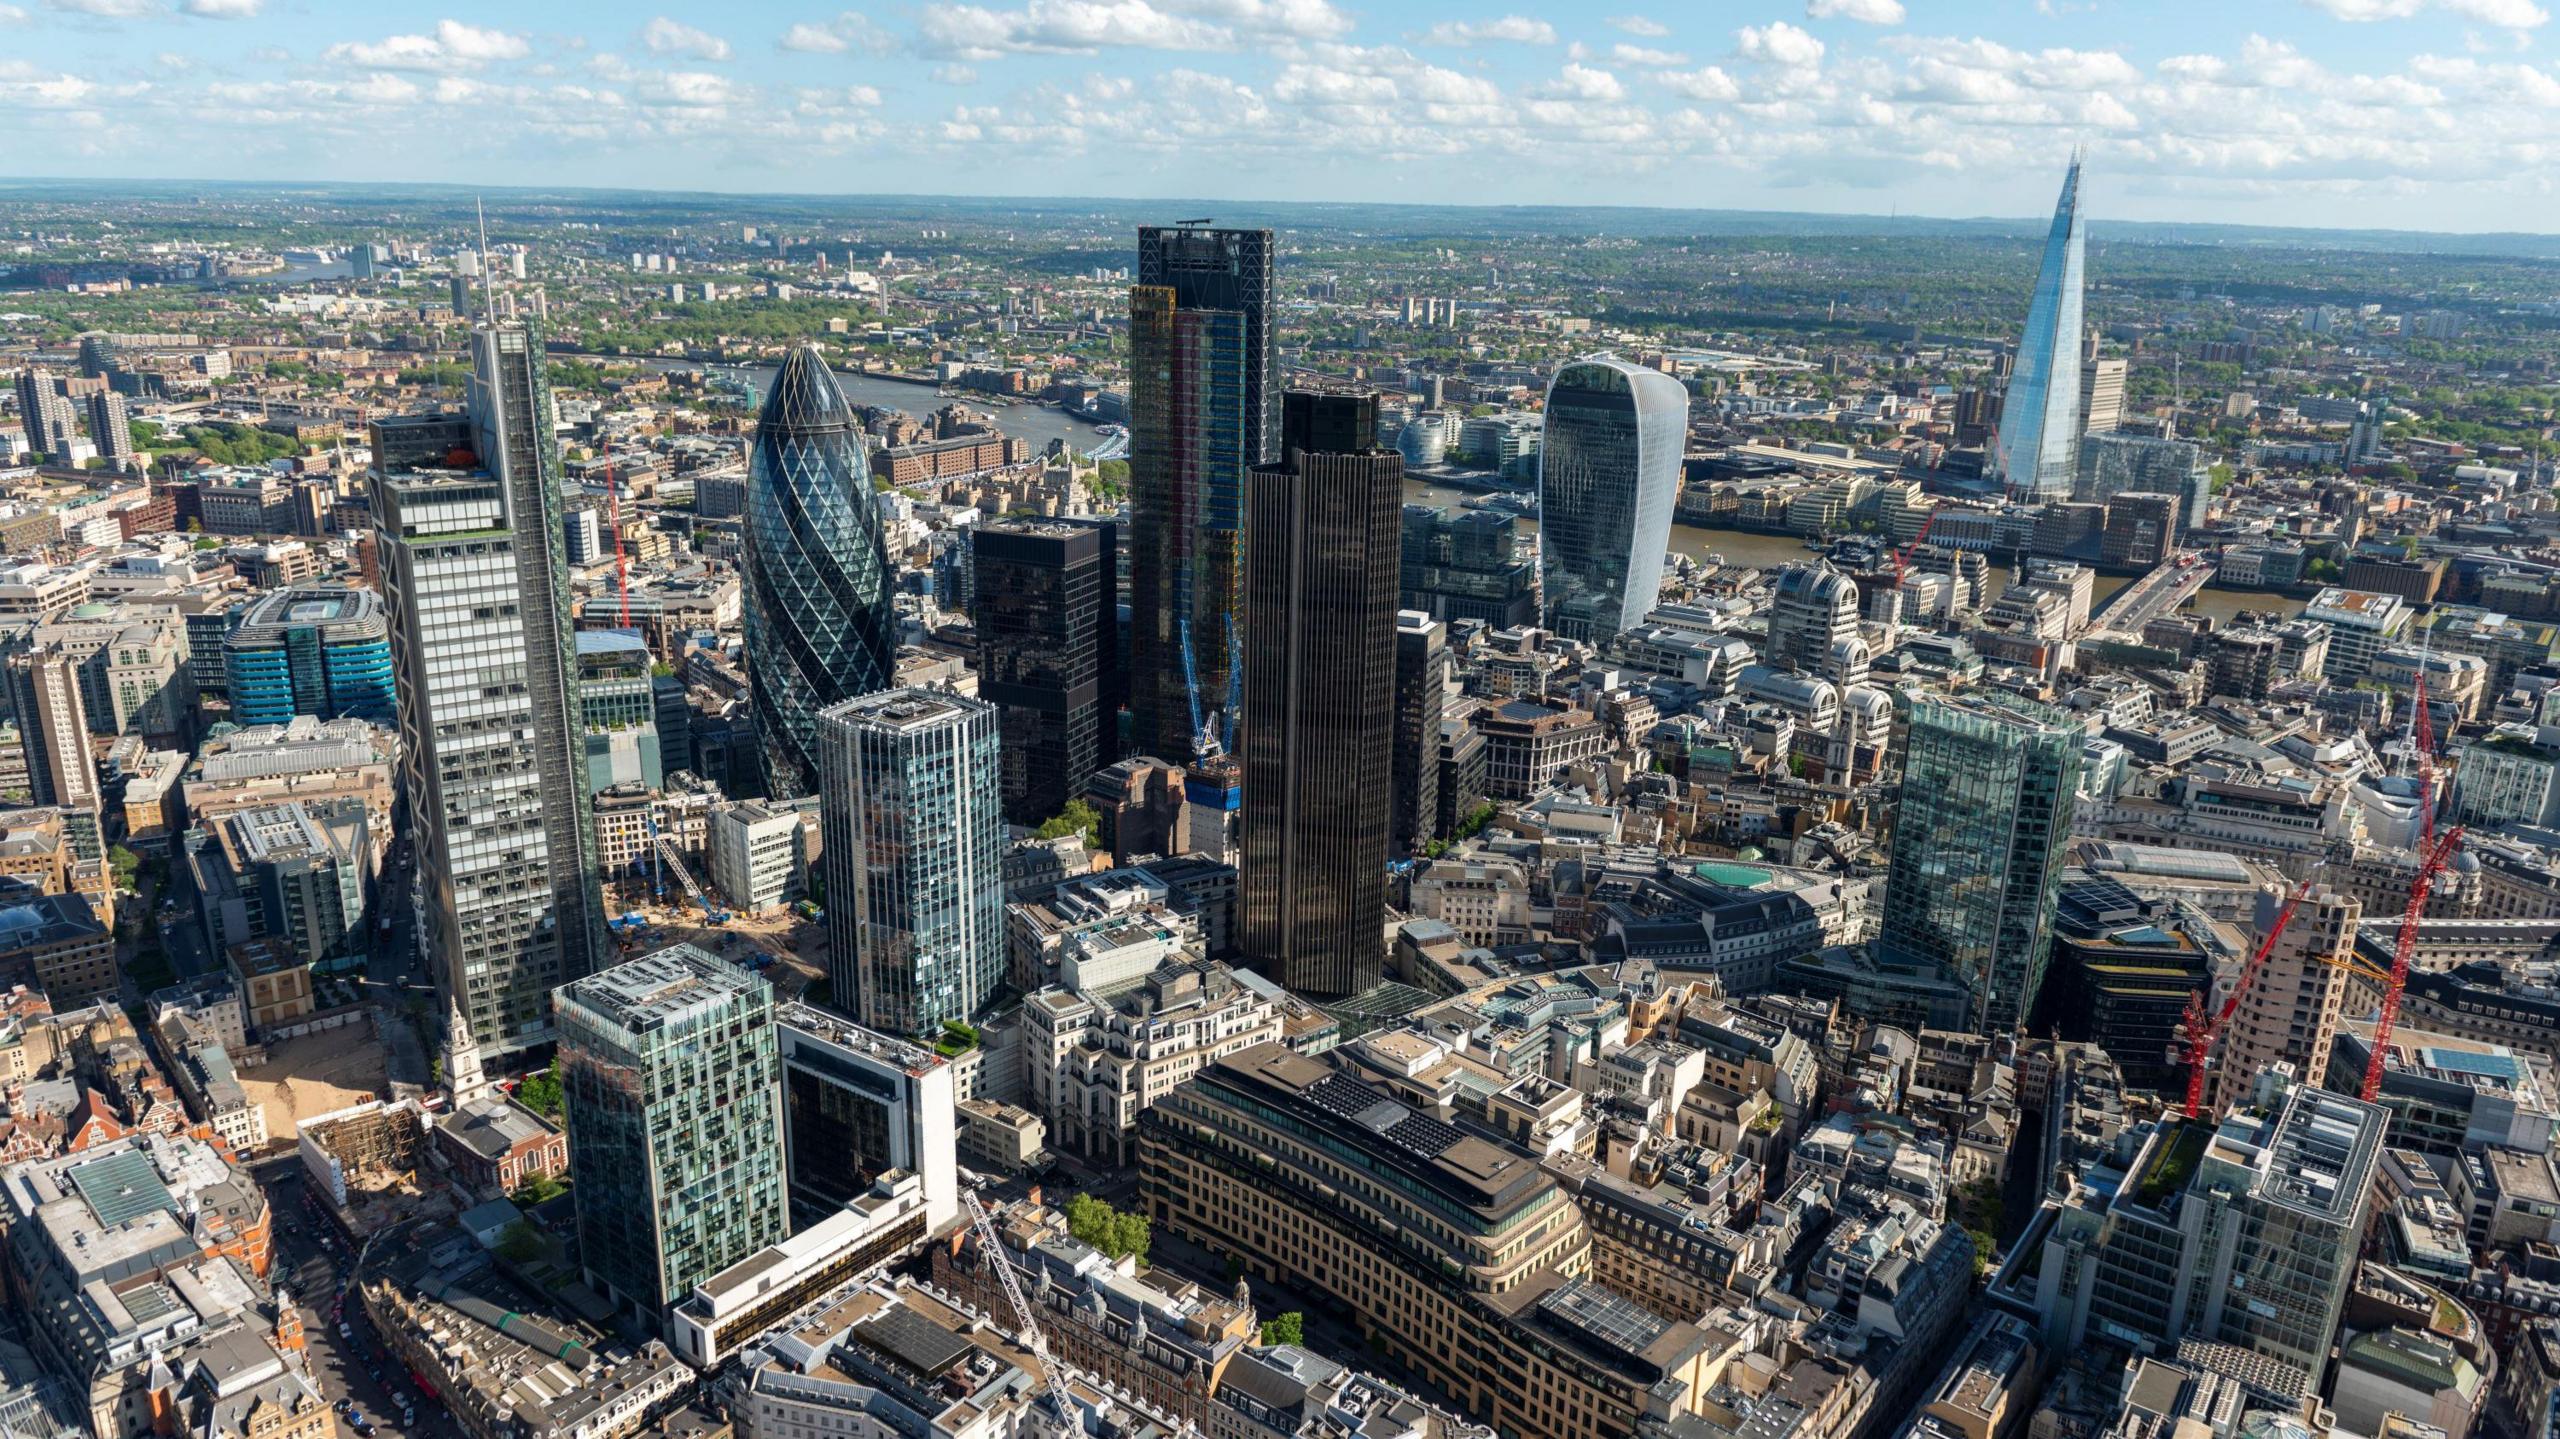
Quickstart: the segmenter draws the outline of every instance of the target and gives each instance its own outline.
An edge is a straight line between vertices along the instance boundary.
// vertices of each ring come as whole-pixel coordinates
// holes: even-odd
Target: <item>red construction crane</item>
[[[2183,1022],[2186,1042],[2187,1084],[2183,1113],[2191,1119],[2201,1116],[2206,1064],[2214,1040],[2222,1033],[2314,883],[2305,878],[2284,902],[2270,928],[2250,957],[2220,1009],[2208,1019],[2204,1009],[2205,989],[2201,987],[2190,999]]]
[[[1939,509],[1933,509],[1915,535],[1913,541],[1896,553],[1894,587],[1898,590],[1908,567],[1912,554],[1926,539],[1936,519],[1943,511]]]
[[[2425,850],[2412,885],[2396,939],[2393,961],[2384,989],[2380,1011],[2372,1037],[2368,1063],[2360,1095],[2367,1102],[2375,1101],[2384,1072],[2389,1041],[2395,1028],[2413,956],[2420,919],[2437,878],[2443,873],[2460,845],[2464,831],[2458,824],[2434,839]]]
[[[2423,658],[2412,691],[2412,739],[2420,785],[2421,827],[2421,853],[2425,852],[2435,839],[2434,812],[2436,777],[2432,720],[2427,701],[2425,664]]]
[[[619,515],[619,485],[615,467],[609,463],[603,468],[608,489],[609,517],[612,530],[619,604],[619,625],[628,631],[632,626],[627,579],[627,561]]]

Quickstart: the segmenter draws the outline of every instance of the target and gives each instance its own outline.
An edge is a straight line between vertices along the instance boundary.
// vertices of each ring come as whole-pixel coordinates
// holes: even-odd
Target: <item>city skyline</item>
[[[569,4],[528,28],[517,11],[468,2],[399,22],[352,11],[315,18],[252,0],[57,0],[0,14],[14,32],[0,105],[30,137],[28,173],[141,179],[169,173],[155,116],[224,137],[204,151],[198,177],[540,184],[553,179],[738,191],[1056,193],[1064,173],[1104,195],[1525,204],[1596,203],[1874,214],[2031,216],[2043,175],[2077,142],[2090,143],[2108,180],[2100,209],[2122,219],[2481,231],[2550,229],[2560,201],[2529,148],[2560,99],[2560,72],[2529,47],[2552,18],[2535,0],[2323,0],[2245,15],[2192,3],[2015,14],[1972,5],[1915,11],[1896,0],[1811,0],[1707,17],[1667,9],[1584,16],[1533,3],[1501,15],[1435,3],[1360,14],[1326,1],[1126,0],[1107,6],[1028,0],[915,15],[884,8],[632,12]]]

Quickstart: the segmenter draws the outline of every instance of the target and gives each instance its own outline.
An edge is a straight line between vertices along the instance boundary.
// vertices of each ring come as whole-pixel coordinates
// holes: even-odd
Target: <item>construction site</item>
[[[431,1114],[413,1098],[396,1101],[369,1100],[332,1113],[312,1116],[302,1122],[297,1143],[310,1191],[328,1205],[351,1235],[362,1236],[410,1219],[451,1214],[457,1209],[447,1186],[430,1181],[423,1172],[429,1160]]]

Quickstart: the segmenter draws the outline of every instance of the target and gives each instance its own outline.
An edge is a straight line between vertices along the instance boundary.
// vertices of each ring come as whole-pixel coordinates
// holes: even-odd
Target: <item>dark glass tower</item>
[[[1437,835],[1441,729],[1451,660],[1445,646],[1445,625],[1424,613],[1405,609],[1396,616],[1395,727],[1392,763],[1392,817],[1390,843],[1394,852],[1408,855],[1421,853]]]
[[[1141,227],[1137,284],[1132,290],[1131,436],[1130,699],[1134,750],[1179,760],[1192,757],[1203,734],[1230,745],[1242,653],[1243,539],[1246,475],[1278,455],[1280,417],[1272,389],[1277,369],[1272,231]]]
[[[1103,763],[1115,730],[1112,700],[1118,668],[1116,527],[1108,523],[1042,519],[982,522],[970,531],[975,579],[972,621],[977,638],[980,697],[1001,710],[1003,808],[1008,822],[1034,826],[1056,815]]]
[[[1292,989],[1317,996],[1347,996],[1369,989],[1381,979],[1396,710],[1396,584],[1401,511],[1401,458],[1377,443],[1375,396],[1294,391],[1286,395],[1283,461],[1254,469],[1250,484],[1240,896],[1242,944],[1247,962]]]
[[[1921,698],[1912,705],[1892,843],[1880,948],[1890,960],[1929,966],[1970,990],[1973,1027],[1982,1034],[2007,1032],[2031,1015],[2046,967],[2081,761],[2082,732],[2057,713],[2020,698]]]
[[[864,438],[857,419],[816,349],[804,346],[787,353],[760,413],[752,448],[744,553],[744,617],[748,659],[768,793],[792,799],[811,793],[816,782],[816,714],[829,705],[887,688],[892,683],[896,624],[881,526],[873,502]]]

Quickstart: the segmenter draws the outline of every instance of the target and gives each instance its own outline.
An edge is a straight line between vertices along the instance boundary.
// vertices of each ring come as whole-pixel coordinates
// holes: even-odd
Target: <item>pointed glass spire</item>
[[[811,794],[815,781],[815,715],[823,707],[890,687],[897,627],[880,520],[875,508],[863,433],[854,412],[816,348],[803,345],[786,354],[762,408],[752,446],[744,551],[744,605],[749,667],[768,790],[779,798]]]
[[[2080,437],[2084,258],[2084,230],[2078,200],[2083,158],[2076,148],[2058,201],[2002,407],[1992,455],[1996,471],[2013,496],[2026,500],[2068,499],[2075,481]]]

